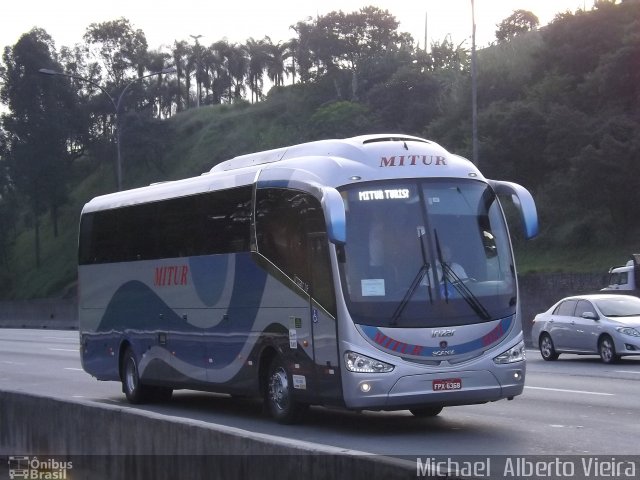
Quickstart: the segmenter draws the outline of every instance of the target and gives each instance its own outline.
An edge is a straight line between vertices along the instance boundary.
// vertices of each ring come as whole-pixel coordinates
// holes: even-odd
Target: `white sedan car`
[[[640,355],[640,298],[628,295],[606,294],[591,294],[568,297],[559,301],[546,311],[535,316],[532,329],[532,341],[538,344],[543,359],[549,361],[556,360],[561,353],[584,354],[599,354],[604,363],[615,363],[621,356],[632,355]]]

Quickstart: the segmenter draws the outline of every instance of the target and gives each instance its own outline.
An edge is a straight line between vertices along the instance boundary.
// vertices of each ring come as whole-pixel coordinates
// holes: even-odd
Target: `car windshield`
[[[457,180],[431,179],[369,183],[351,186],[341,190],[347,213],[347,242],[344,248],[344,260],[341,264],[341,276],[345,299],[355,323],[378,326],[428,327],[477,323],[505,317],[515,313],[516,298],[515,275],[509,240],[501,208],[494,193],[486,183],[475,180]]]
[[[598,300],[595,302],[602,314],[608,317],[640,316],[640,299],[632,296],[625,296],[623,297],[614,297]]]

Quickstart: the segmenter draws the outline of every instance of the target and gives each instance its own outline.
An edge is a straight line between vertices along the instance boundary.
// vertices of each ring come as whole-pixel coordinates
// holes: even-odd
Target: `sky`
[[[389,11],[400,23],[398,31],[410,33],[423,47],[425,36],[425,23],[428,42],[441,41],[449,34],[455,45],[465,41],[471,47],[471,0],[244,0],[180,0],[176,1],[156,0],[5,0],[0,8],[0,48],[15,44],[21,35],[36,27],[45,29],[54,40],[57,48],[79,44],[90,23],[99,23],[125,17],[135,28],[144,31],[150,49],[160,49],[164,46],[171,46],[175,40],[193,41],[191,36],[201,35],[200,43],[208,45],[224,38],[231,42],[244,43],[250,38],[257,40],[269,36],[274,44],[292,38],[296,35],[289,27],[300,21],[339,10],[348,13],[370,5]],[[540,26],[549,23],[557,13],[568,11],[573,12],[581,8],[591,9],[594,0],[475,0],[476,40],[478,47],[486,46],[495,39],[496,25],[516,10],[523,9],[533,12],[540,19]]]

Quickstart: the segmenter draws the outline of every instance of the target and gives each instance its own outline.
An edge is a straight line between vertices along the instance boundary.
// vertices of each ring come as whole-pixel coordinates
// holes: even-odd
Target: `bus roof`
[[[278,180],[281,184],[293,180],[304,180],[331,187],[381,179],[439,177],[485,179],[476,167],[468,160],[450,153],[438,144],[418,137],[398,134],[378,134],[342,139],[323,140],[238,156],[220,163],[200,176],[175,181],[163,182],[143,187],[96,197],[85,205],[82,213],[156,201],[210,191],[249,185],[266,178],[270,181]]]

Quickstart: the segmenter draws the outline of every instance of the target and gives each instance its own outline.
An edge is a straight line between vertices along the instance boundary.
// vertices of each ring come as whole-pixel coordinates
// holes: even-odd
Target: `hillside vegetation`
[[[514,181],[530,189],[540,210],[541,236],[526,244],[515,227],[514,238],[519,273],[549,271],[603,272],[611,265],[623,263],[629,254],[639,249],[640,224],[637,214],[640,203],[640,52],[640,2],[599,2],[593,11],[564,14],[542,29],[525,33],[478,52],[479,167],[487,177]],[[236,155],[324,138],[343,138],[366,133],[399,132],[431,138],[453,152],[471,158],[470,76],[467,52],[451,48],[448,63],[438,66],[416,52],[397,51],[358,65],[357,92],[353,87],[355,66],[320,71],[302,83],[272,88],[263,100],[253,104],[242,100],[187,109],[161,121],[144,113],[128,113],[124,119],[124,188],[198,175],[220,162]],[[114,190],[113,150],[95,143],[70,162],[69,188],[64,202],[48,213],[32,208],[17,188],[11,197],[0,189],[0,222],[3,230],[0,261],[0,298],[33,298],[72,293],[76,276],[76,253],[79,215],[82,205],[94,196]],[[39,267],[33,252],[37,225],[39,240]]]

